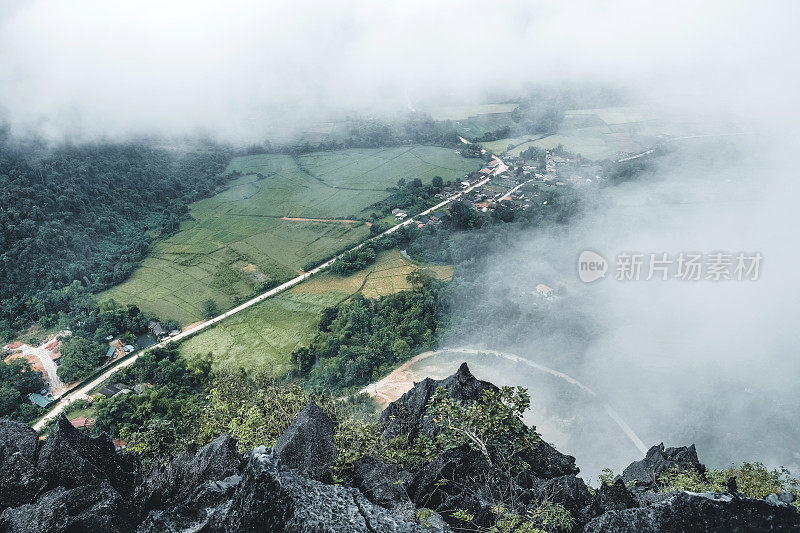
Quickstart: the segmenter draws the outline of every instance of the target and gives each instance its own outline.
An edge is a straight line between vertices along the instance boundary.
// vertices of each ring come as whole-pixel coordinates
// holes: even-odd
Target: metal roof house
[[[160,322],[156,321],[150,321],[148,324],[148,328],[152,333],[158,337],[162,337],[167,335],[167,331]]]
[[[28,397],[32,404],[36,405],[40,407],[46,407],[53,401],[40,394],[36,393],[31,393]]]

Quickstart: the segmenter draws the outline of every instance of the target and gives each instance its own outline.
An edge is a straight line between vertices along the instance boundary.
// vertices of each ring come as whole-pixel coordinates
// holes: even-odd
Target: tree
[[[293,352],[291,355],[291,363],[296,366],[297,370],[302,374],[304,374],[311,370],[315,362],[316,358],[315,353],[308,347],[301,347]]]
[[[104,344],[78,336],[73,336],[64,343],[61,352],[61,363],[57,371],[62,380],[68,383],[80,380],[92,373],[96,367],[100,364],[101,359],[105,354],[108,348]]]
[[[432,178],[432,186],[437,189],[441,189],[444,185],[442,177],[437,175]]]
[[[480,225],[479,216],[476,212],[464,203],[460,201],[454,201],[451,206],[449,212],[453,225],[458,229],[469,229]]]
[[[212,318],[221,313],[214,299],[210,298],[203,301],[203,313],[206,318]]]
[[[530,397],[526,389],[520,387],[514,388],[505,386],[498,391],[484,390],[480,400],[469,402],[462,402],[451,399],[443,387],[439,388],[429,402],[428,413],[442,430],[436,440],[447,449],[466,444],[479,451],[490,464],[499,464],[509,470],[525,468],[527,464],[518,457],[520,453],[532,449],[539,443],[540,439],[534,428],[527,428],[522,421],[523,414],[530,405]]]

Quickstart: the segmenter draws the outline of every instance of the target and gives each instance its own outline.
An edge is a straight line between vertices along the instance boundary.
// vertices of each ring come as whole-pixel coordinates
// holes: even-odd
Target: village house
[[[132,392],[130,388],[126,385],[121,383],[115,384],[107,384],[101,387],[97,392],[101,394],[107,398],[113,397],[118,394],[124,394]]]
[[[148,323],[148,329],[156,336],[160,338],[167,335],[168,333],[167,331],[160,322],[153,320]]]
[[[551,287],[540,283],[536,287],[536,292],[540,295],[547,299],[551,299],[555,296],[554,291]]]
[[[84,417],[80,416],[82,417],[77,417],[69,420],[70,424],[74,427],[79,429],[83,428],[90,429],[95,425],[95,418],[90,418]]]
[[[41,394],[33,393],[28,396],[28,398],[31,403],[40,407],[46,408],[51,402],[51,400]]]

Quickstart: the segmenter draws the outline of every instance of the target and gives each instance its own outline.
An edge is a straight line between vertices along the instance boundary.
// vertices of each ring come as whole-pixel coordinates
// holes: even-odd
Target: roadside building
[[[160,322],[153,320],[148,323],[148,329],[156,336],[160,338],[167,335],[167,331]]]
[[[81,417],[77,417],[69,420],[71,425],[76,428],[82,428],[91,429],[95,424],[95,419],[93,418]]]
[[[97,392],[101,394],[107,398],[111,398],[118,394],[123,394],[130,393],[131,389],[127,385],[120,383],[114,384],[107,384],[102,386]]]
[[[115,355],[116,350],[116,346],[111,345],[108,349],[105,356],[106,358],[113,359]]]
[[[30,402],[35,405],[45,408],[51,403],[51,400],[41,394],[33,393],[28,396]]]

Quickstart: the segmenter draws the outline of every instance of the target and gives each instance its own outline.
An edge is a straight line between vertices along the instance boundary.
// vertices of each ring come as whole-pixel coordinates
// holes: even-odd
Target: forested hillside
[[[188,217],[188,203],[215,192],[225,181],[224,170],[232,154],[229,149],[209,144],[181,150],[168,150],[135,143],[99,143],[52,148],[29,143],[23,145],[0,132],[0,337],[8,338],[37,319],[46,327],[55,325],[59,312],[71,313],[74,305],[68,291],[61,290],[76,279],[93,292],[124,280],[147,251],[152,240],[176,230],[181,220]]]

